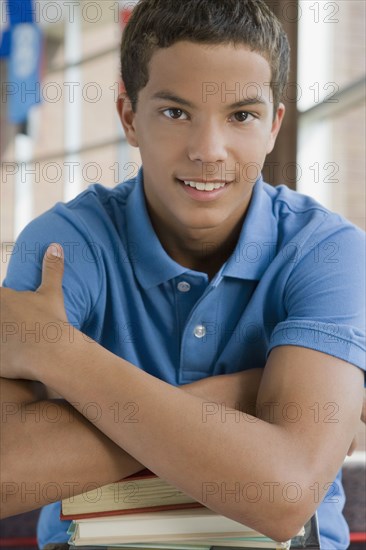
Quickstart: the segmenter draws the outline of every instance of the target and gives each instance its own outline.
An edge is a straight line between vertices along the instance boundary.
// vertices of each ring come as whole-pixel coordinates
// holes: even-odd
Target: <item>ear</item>
[[[276,115],[273,121],[269,140],[268,142],[266,154],[267,154],[271,153],[274,147],[276,140],[278,134],[281,127],[282,123],[285,113],[285,107],[283,103],[279,103],[279,105],[277,109]]]
[[[126,92],[119,94],[116,105],[118,114],[125,132],[126,138],[129,144],[134,147],[139,147],[136,133],[135,120],[135,114],[132,108],[132,104]]]

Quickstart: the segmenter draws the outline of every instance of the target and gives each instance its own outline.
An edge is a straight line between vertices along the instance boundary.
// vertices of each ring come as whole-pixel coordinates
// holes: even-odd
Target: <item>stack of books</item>
[[[290,548],[291,541],[277,542],[246,526],[216,513],[212,511],[157,476],[147,469],[137,474],[116,482],[62,501],[61,519],[72,520],[69,530],[70,537],[69,546],[94,546],[99,548],[118,547],[127,549],[196,550],[209,550],[214,547],[225,548],[277,549],[285,550]],[[298,535],[298,541],[305,549],[305,526]]]

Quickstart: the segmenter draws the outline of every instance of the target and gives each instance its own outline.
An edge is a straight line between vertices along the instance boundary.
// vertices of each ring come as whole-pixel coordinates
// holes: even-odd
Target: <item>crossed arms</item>
[[[37,383],[23,380],[13,380],[2,378],[0,382],[0,400],[2,409],[1,422],[1,495],[0,518],[29,511],[59,499],[70,497],[79,493],[90,484],[102,485],[116,481],[141,470],[144,466],[115,444],[66,401],[62,399],[51,399],[53,392]],[[262,369],[251,369],[250,371],[208,378],[183,386],[183,390],[206,400],[210,407],[221,404],[229,408],[237,408],[248,413],[253,411],[262,374]],[[126,411],[124,421],[129,419]]]
[[[351,364],[326,354],[297,346],[277,346],[270,354],[262,376],[257,382],[256,410],[235,411],[238,397],[238,377],[232,387],[222,383],[223,376],[202,381],[193,389],[176,388],[146,373],[94,343],[88,342],[77,329],[72,346],[66,337],[55,345],[28,343],[26,350],[20,346],[16,335],[7,341],[5,352],[5,378],[38,380],[61,395],[73,408],[76,425],[65,420],[71,408],[67,403],[58,403],[62,413],[56,437],[51,425],[33,423],[32,430],[21,425],[21,411],[10,418],[6,428],[4,482],[17,480],[47,482],[56,480],[67,487],[55,500],[70,495],[70,484],[78,483],[81,491],[84,480],[103,484],[129,475],[144,466],[217,512],[248,525],[277,540],[285,540],[292,537],[314,512],[327,492],[348,451],[360,418],[363,392],[363,375],[360,369]],[[62,307],[62,273],[46,265],[41,291],[20,293],[6,289],[2,296],[5,317],[8,321],[49,322],[66,319]],[[19,450],[36,449],[39,462],[33,475],[26,469],[24,460],[14,460],[14,449],[19,446],[19,436],[23,439]],[[254,484],[261,492],[259,500],[227,496],[236,483],[243,488]],[[115,417],[115,403],[122,412],[127,402],[138,405],[138,422],[129,423]],[[207,402],[222,403],[226,387],[234,388],[234,392],[224,405],[208,409]],[[97,403],[101,415],[87,419],[86,404]],[[9,499],[11,513],[20,513],[18,495]],[[214,485],[220,490],[205,495],[205,487]],[[47,402],[42,401],[35,405],[44,411]],[[28,508],[40,506],[42,502],[27,503]],[[54,442],[52,451],[47,450],[51,436]],[[48,460],[55,461],[54,465],[44,467]],[[293,490],[298,491],[299,498],[294,498]]]

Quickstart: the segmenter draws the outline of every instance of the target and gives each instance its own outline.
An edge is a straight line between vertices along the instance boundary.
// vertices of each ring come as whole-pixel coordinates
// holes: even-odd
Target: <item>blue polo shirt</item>
[[[365,233],[341,216],[328,210],[313,199],[281,185],[273,187],[265,183],[261,177],[256,181],[249,206],[237,245],[233,253],[210,281],[207,274],[191,270],[178,264],[165,252],[151,224],[145,201],[142,167],[136,177],[111,189],[95,183],[69,203],[59,203],[30,223],[19,236],[13,251],[4,285],[17,290],[35,290],[40,284],[42,259],[49,242],[60,242],[65,250],[65,272],[63,284],[66,310],[70,322],[109,350],[156,377],[176,386],[211,376],[264,367],[271,349],[281,345],[294,345],[315,349],[347,361],[365,370]],[[346,550],[349,543],[349,531],[342,513],[345,501],[340,472],[318,510],[322,549]],[[60,502],[43,507],[38,525],[38,538],[41,549],[46,543],[67,541],[68,522],[59,520]]]

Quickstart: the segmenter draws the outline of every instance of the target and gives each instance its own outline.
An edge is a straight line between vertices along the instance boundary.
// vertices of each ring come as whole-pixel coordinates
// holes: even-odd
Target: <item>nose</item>
[[[191,127],[191,132],[188,147],[188,156],[191,161],[210,162],[222,162],[228,159],[227,150],[227,146],[225,132],[212,122],[206,120],[195,127]]]

